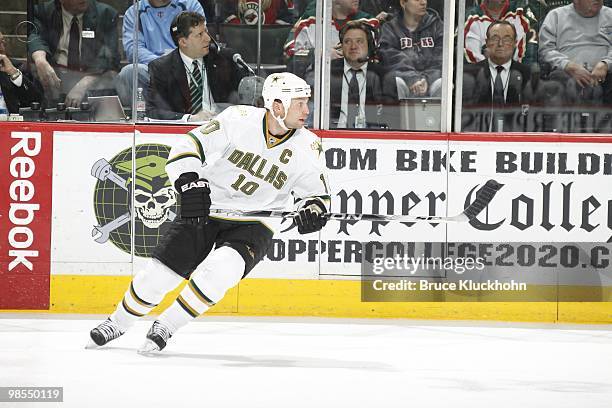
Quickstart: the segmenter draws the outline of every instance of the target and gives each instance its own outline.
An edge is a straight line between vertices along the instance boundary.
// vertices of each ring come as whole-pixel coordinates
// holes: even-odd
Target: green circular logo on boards
[[[178,210],[177,195],[171,185],[165,170],[165,166],[171,147],[160,144],[144,144],[135,146],[134,159],[132,155],[132,148],[125,149],[109,160],[101,158],[92,166],[91,175],[97,178],[94,193],[94,208],[97,224],[92,231],[95,242],[102,243],[109,241],[122,251],[130,254],[131,242],[131,215],[133,210],[135,217],[134,255],[148,258],[169,224],[176,216]],[[131,190],[134,189],[134,209],[130,206]],[[131,177],[134,168],[135,178]]]

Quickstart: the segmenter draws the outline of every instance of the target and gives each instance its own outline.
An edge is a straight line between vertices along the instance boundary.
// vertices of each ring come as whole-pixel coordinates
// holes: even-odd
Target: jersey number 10
[[[245,194],[251,196],[258,188],[260,184],[250,181],[245,183],[246,177],[242,174],[240,174],[235,182],[230,186],[237,191],[241,191]]]

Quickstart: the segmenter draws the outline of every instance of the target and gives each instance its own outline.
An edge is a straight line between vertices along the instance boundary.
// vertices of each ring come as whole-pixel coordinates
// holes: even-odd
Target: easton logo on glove
[[[207,181],[200,179],[201,180],[193,181],[181,186],[181,192],[183,193],[194,188],[209,188],[209,184]]]
[[[181,202],[180,207],[181,219],[188,219],[192,222],[199,223],[206,220],[209,214],[209,209],[211,205],[209,182],[205,179],[199,178],[198,174],[194,172],[182,173],[175,182],[175,188],[180,192]]]

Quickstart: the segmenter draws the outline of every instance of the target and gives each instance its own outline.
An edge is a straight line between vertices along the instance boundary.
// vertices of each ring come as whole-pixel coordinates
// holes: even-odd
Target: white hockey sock
[[[122,331],[126,331],[140,318],[148,314],[163,298],[167,293],[175,288],[183,281],[182,277],[175,273],[162,263],[155,259],[151,259],[145,269],[136,274],[124,296],[121,303],[118,304],[116,310],[110,317],[113,321],[117,323]]]
[[[245,263],[241,255],[235,249],[225,246],[213,251],[198,267],[193,273],[188,283],[171,306],[162,313],[158,319],[167,326],[173,333],[206,311],[223,298],[227,290],[236,285],[244,275]]]

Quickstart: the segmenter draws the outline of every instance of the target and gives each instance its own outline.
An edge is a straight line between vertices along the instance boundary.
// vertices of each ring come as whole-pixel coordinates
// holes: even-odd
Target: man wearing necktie
[[[95,0],[52,0],[35,6],[32,22],[36,28],[28,37],[28,52],[36,67],[37,76],[45,89],[47,99],[50,103],[65,102],[68,107],[78,107],[87,96],[89,91],[95,90],[100,93],[107,94],[114,92],[114,78],[119,68],[119,58],[117,24],[118,12],[110,6]]]
[[[331,61],[330,102],[330,127],[335,128],[356,128],[379,127],[382,115],[382,90],[379,64],[373,60],[374,50],[369,49],[375,47],[373,39],[374,30],[361,21],[350,21],[340,30],[340,36],[343,58]]]
[[[486,49],[485,54],[488,58],[476,64],[464,64],[463,99],[463,130],[484,131],[518,131],[523,130],[520,124],[525,123],[525,116],[528,112],[528,105],[531,98],[531,87],[527,86],[530,79],[530,71],[528,66],[513,60],[516,44],[516,31],[514,26],[506,21],[494,21],[487,30]]]
[[[156,119],[204,122],[216,115],[222,108],[221,104],[236,103],[238,99],[237,89],[243,74],[230,57],[234,52],[226,48],[222,54],[211,42],[204,16],[198,13],[185,11],[176,16],[170,28],[172,38],[177,47],[174,51],[150,62],[148,69],[150,78],[147,96],[147,116]]]
[[[138,3],[131,5],[124,14],[122,32],[122,43],[128,64],[122,68],[117,78],[117,91],[124,106],[131,105],[134,91],[133,82],[133,76],[138,75],[138,87],[142,87],[146,94],[149,81],[148,64],[152,61],[172,51],[175,47],[170,32],[170,27],[175,17],[183,11],[191,11],[210,16],[210,13],[206,13],[198,0],[142,0]],[[201,2],[213,7],[215,2]],[[135,57],[137,63],[133,63]]]

